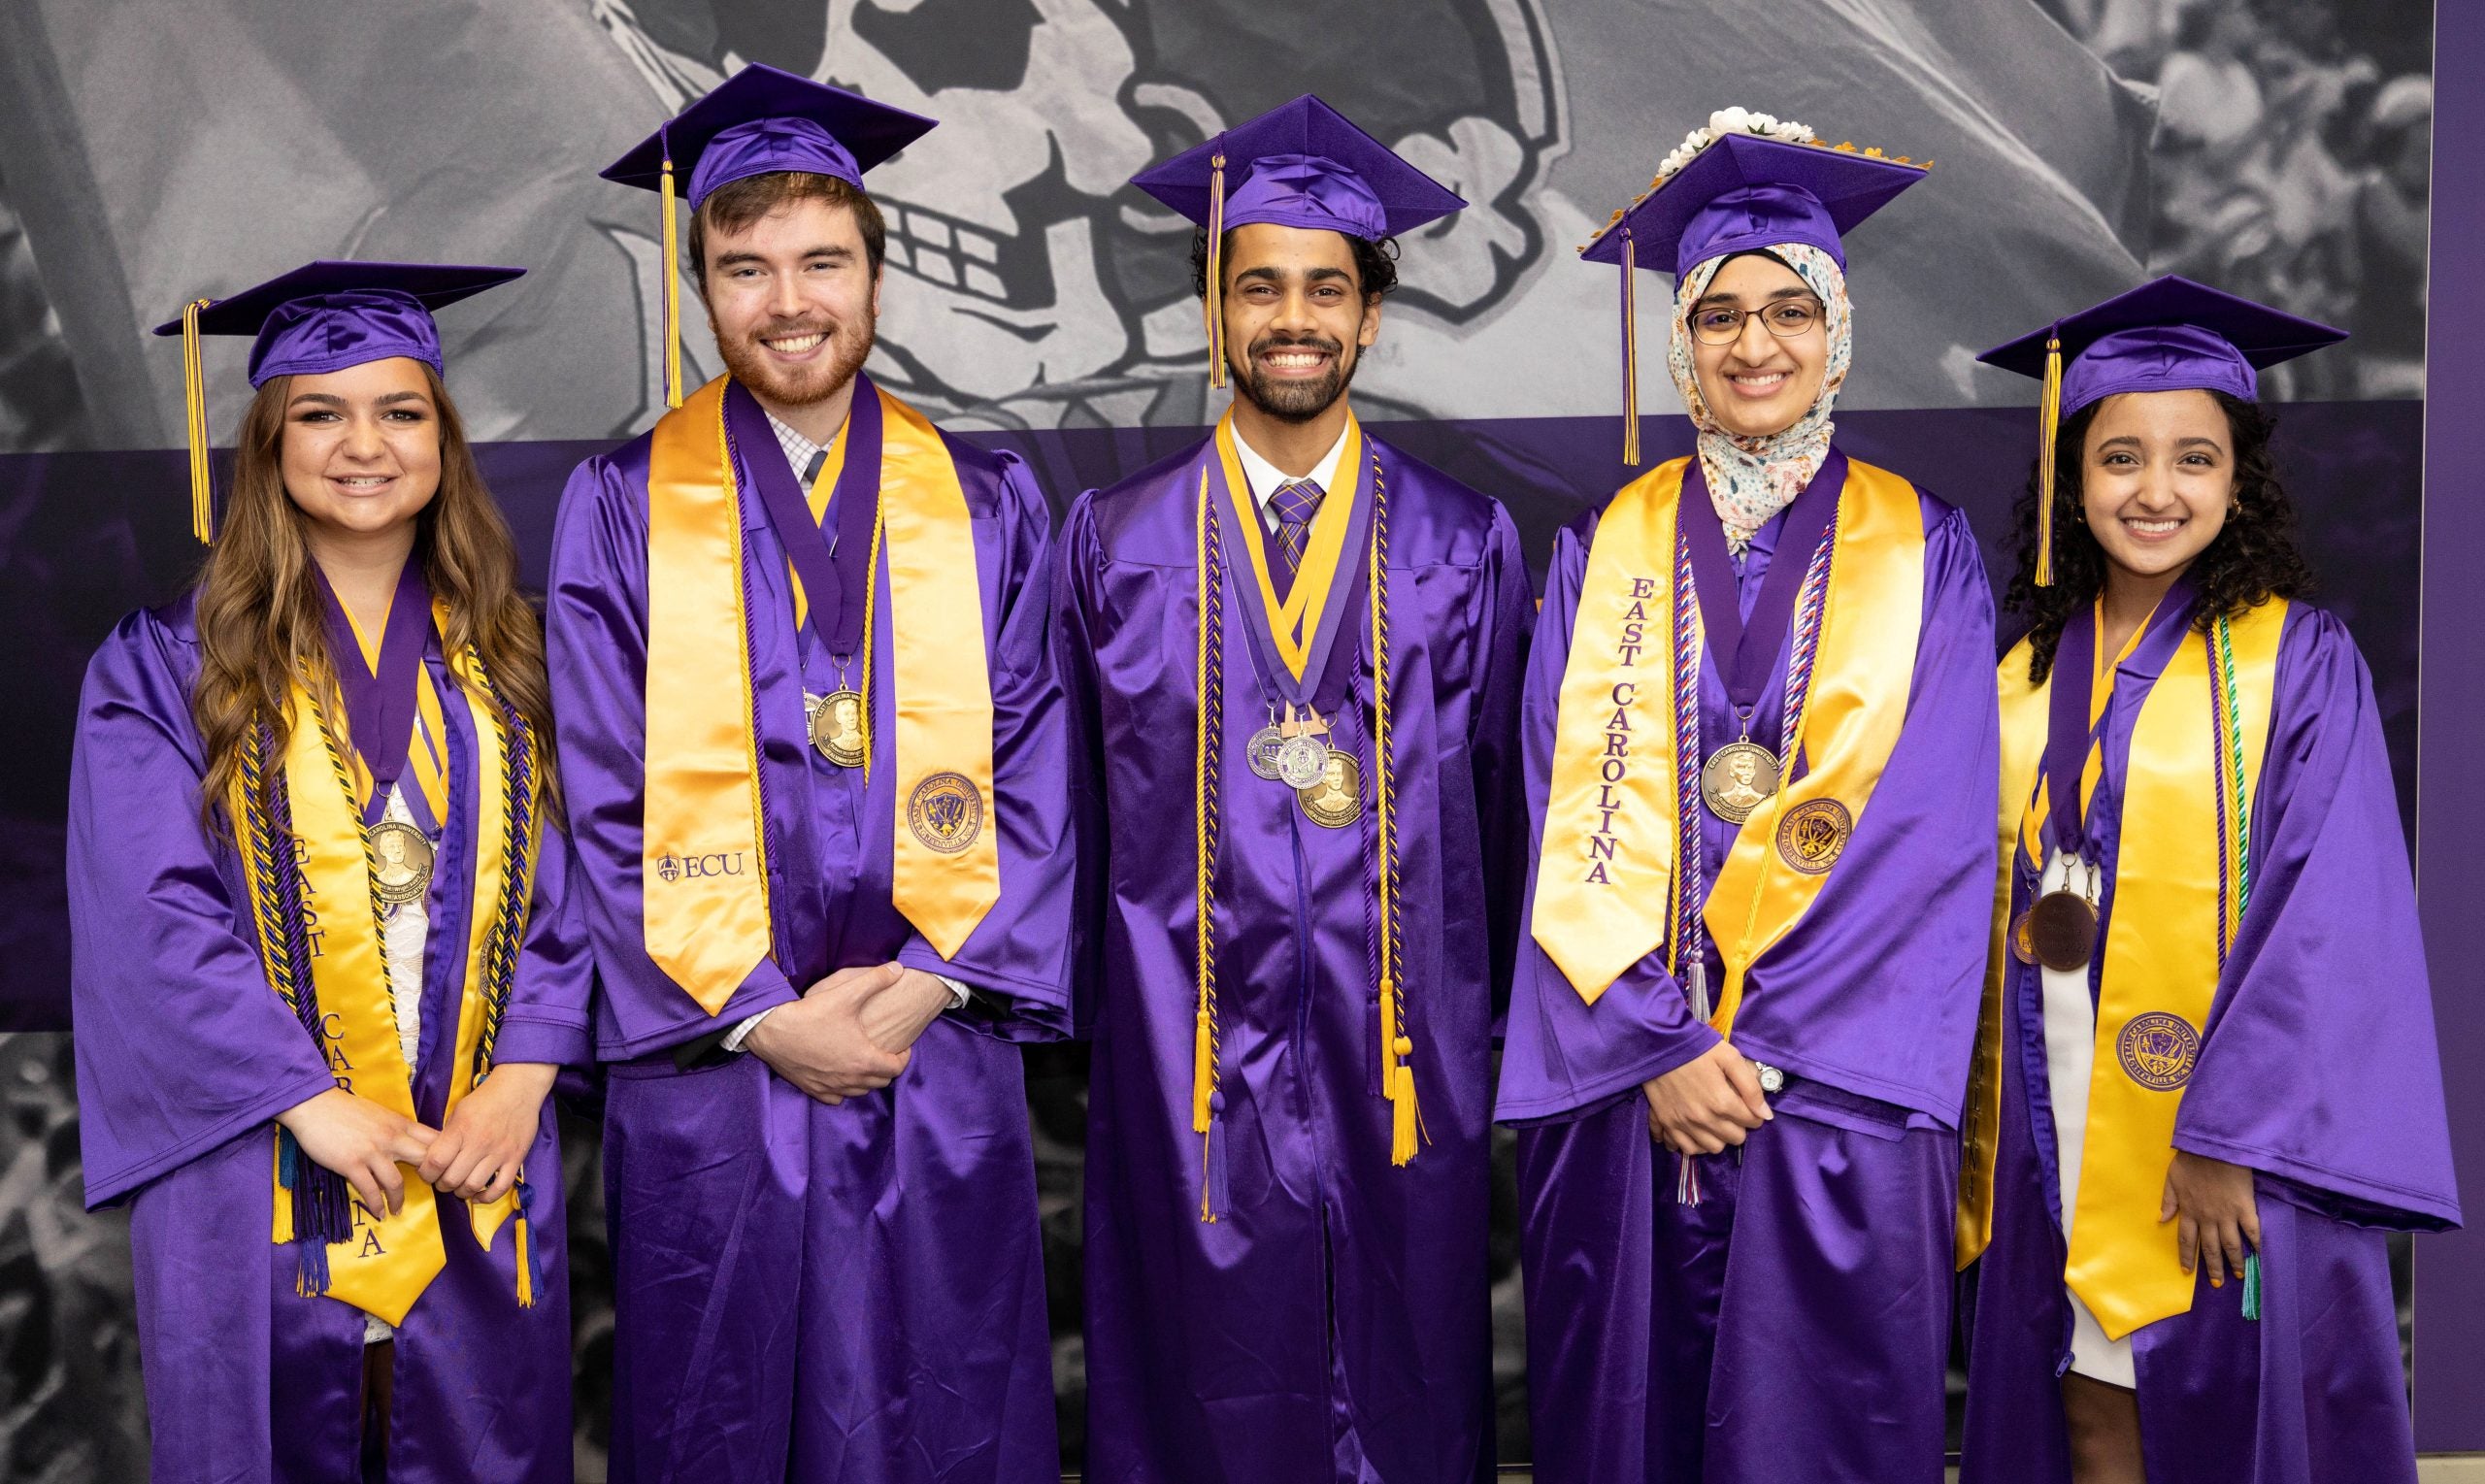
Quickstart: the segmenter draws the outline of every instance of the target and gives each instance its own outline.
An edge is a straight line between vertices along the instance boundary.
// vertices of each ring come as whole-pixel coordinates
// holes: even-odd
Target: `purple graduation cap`
[[[2346,333],[2170,274],[1982,353],[1978,360],[2041,381],[2039,479],[2041,504],[2049,512],[2053,507],[2057,437],[2062,420],[2111,394],[2203,389],[2256,401],[2259,371],[2346,339]],[[2036,584],[2050,586],[2052,520],[2040,522]]]
[[[1132,183],[1209,232],[1208,292],[1205,302],[1212,388],[1225,385],[1221,315],[1221,250],[1224,232],[1245,225],[1266,224],[1332,231],[1372,242],[1414,229],[1464,208],[1467,203],[1314,96],[1308,93],[1144,171]]]
[[[688,170],[687,205],[694,214],[717,188],[742,180],[779,172],[828,176],[861,190],[862,176],[933,129],[938,121],[763,64],[750,64],[683,110],[601,173],[605,180],[661,193],[667,404],[681,405],[676,174]]]
[[[319,260],[221,300],[198,299],[185,307],[181,316],[154,327],[154,335],[182,337],[194,535],[204,544],[212,540],[212,503],[202,359],[197,338],[202,335],[255,336],[248,367],[253,388],[281,376],[325,374],[379,360],[401,357],[416,360],[446,375],[433,311],[523,276],[524,268]]]
[[[1639,463],[1635,267],[1646,267],[1681,278],[1708,259],[1783,243],[1818,247],[1844,270],[1843,235],[1925,176],[1931,166],[1841,145],[1835,147],[1731,132],[1717,137],[1674,174],[1654,181],[1649,191],[1616,212],[1597,237],[1579,250],[1585,261],[1617,265],[1621,270],[1626,464]]]

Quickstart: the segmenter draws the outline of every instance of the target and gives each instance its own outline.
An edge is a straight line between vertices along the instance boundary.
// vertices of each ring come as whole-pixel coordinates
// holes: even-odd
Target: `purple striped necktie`
[[[1319,484],[1310,478],[1286,480],[1270,496],[1270,507],[1277,518],[1277,541],[1280,558],[1275,565],[1275,585],[1281,600],[1288,595],[1306,550],[1309,530],[1325,494]]]

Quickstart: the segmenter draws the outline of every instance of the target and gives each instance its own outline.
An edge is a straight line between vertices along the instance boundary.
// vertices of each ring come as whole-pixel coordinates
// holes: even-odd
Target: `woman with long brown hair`
[[[434,310],[516,277],[517,270],[317,262],[226,301],[199,301],[157,333],[182,333],[189,386],[194,528],[214,544],[190,593],[124,619],[89,665],[73,765],[68,855],[79,1087],[88,1204],[129,1206],[156,1480],[567,1480],[570,1452],[569,1352],[559,1149],[548,1093],[560,1063],[585,1060],[590,960],[561,895],[565,871],[540,625],[515,587],[514,544],[480,478],[445,384]],[[219,532],[212,529],[198,336],[251,334],[254,397],[243,418]]]

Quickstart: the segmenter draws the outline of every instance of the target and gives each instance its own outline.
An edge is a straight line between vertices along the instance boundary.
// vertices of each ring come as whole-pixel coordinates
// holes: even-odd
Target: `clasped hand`
[[[1642,1084],[1651,1135],[1678,1154],[1715,1154],[1743,1143],[1748,1133],[1773,1118],[1753,1064],[1728,1042],[1721,1041],[1704,1055]]]
[[[495,1066],[483,1082],[464,1097],[439,1131],[342,1088],[329,1089],[276,1116],[313,1162],[344,1177],[365,1208],[377,1215],[394,1215],[403,1209],[405,1185],[400,1166],[414,1166],[419,1178],[441,1192],[482,1204],[499,1199],[517,1183],[540,1128],[542,1105],[559,1071],[551,1064],[514,1063]]]
[[[814,984],[802,999],[773,1009],[749,1034],[743,1045],[779,1074],[817,1101],[833,1105],[890,1085],[910,1063],[911,1046],[951,1001],[949,989],[932,973],[893,963],[845,969]]]

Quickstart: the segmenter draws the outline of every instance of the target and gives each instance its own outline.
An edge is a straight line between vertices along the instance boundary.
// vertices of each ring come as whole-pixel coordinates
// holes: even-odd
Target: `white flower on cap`
[[[1661,163],[1654,183],[1661,184],[1690,163],[1698,154],[1718,139],[1730,134],[1744,134],[1795,144],[1818,143],[1815,135],[1808,125],[1732,106],[1712,113],[1706,127],[1693,130]]]

